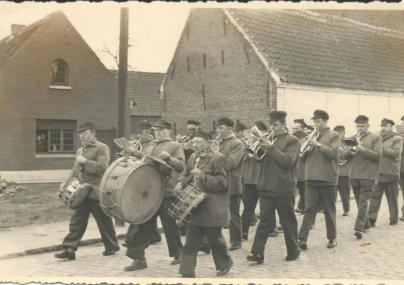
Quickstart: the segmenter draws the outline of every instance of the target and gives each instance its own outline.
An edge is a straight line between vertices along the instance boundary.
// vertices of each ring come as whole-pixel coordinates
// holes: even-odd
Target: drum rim
[[[103,199],[102,197],[102,193],[105,193],[104,189],[106,182],[107,178],[109,178],[109,174],[110,174],[117,164],[125,159],[126,158],[122,157],[116,160],[108,166],[108,167],[104,173],[100,183],[98,196],[102,210],[105,212],[105,211],[102,204]],[[146,222],[152,218],[158,211],[161,205],[164,198],[164,195],[163,184],[161,181],[162,194],[158,202],[158,206],[157,206],[155,211],[151,215],[139,222],[134,223],[130,223],[136,225],[142,224]],[[149,165],[153,167],[159,175],[159,171],[157,169],[151,162],[139,161],[139,165],[138,165],[127,172],[126,177],[126,178],[130,176],[133,172],[134,171],[140,167],[147,165]],[[121,210],[122,214],[122,218],[124,218],[126,222],[128,222],[123,212]],[[122,199],[123,195],[120,198]],[[108,216],[110,215],[106,213]]]

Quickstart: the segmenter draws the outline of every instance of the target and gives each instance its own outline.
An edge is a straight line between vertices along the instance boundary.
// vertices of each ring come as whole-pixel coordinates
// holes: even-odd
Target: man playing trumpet
[[[310,136],[308,142],[308,149],[301,149],[305,163],[305,179],[306,183],[305,188],[305,212],[299,234],[299,245],[301,249],[307,250],[307,240],[311,227],[314,223],[319,202],[321,201],[324,208],[325,219],[327,231],[327,238],[329,241],[327,247],[330,248],[337,246],[336,237],[336,206],[335,208],[336,197],[335,193],[337,184],[338,172],[338,148],[340,147],[341,141],[339,134],[331,130],[327,125],[329,117],[328,113],[322,110],[316,110],[312,118],[314,123],[315,129],[313,135]]]
[[[195,133],[192,142],[195,151],[191,156],[187,164],[186,172],[183,177],[177,184],[176,191],[182,191],[182,189],[194,181],[198,188],[206,193],[207,197],[192,211],[186,236],[186,241],[182,253],[181,263],[179,273],[186,277],[195,277],[195,270],[198,251],[202,242],[203,237],[206,236],[209,243],[217,272],[217,276],[221,276],[228,273],[233,264],[227,248],[225,240],[222,234],[222,228],[228,225],[230,216],[229,213],[229,191],[228,187],[226,159],[221,154],[212,152],[209,145],[210,135],[200,131]]]
[[[265,151],[266,155],[261,161],[262,164],[257,186],[259,192],[260,208],[260,221],[256,233],[250,255],[247,256],[247,260],[262,263],[264,260],[264,252],[267,239],[271,229],[271,223],[276,209],[282,222],[284,235],[287,251],[286,261],[296,260],[300,253],[298,247],[297,230],[297,222],[294,210],[295,185],[294,170],[295,165],[299,152],[299,143],[296,137],[289,134],[285,124],[286,112],[280,111],[274,111],[269,114],[271,124],[273,131],[273,139],[261,138],[261,148]]]

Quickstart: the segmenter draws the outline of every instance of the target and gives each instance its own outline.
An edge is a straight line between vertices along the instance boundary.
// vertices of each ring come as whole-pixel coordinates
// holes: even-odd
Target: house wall
[[[278,88],[278,109],[287,111],[288,115],[288,124],[291,125],[294,118],[304,118],[306,122],[310,122],[314,109],[322,109],[327,111],[330,116],[329,124],[332,128],[337,125],[344,125],[347,130],[347,134],[356,134],[354,120],[359,114],[363,114],[369,117],[370,121],[370,130],[375,132],[380,130],[380,123],[383,118],[389,118],[399,123],[401,116],[404,115],[404,94],[369,92],[360,91],[331,89],[327,90],[308,87],[284,88]]]
[[[186,120],[191,118],[200,120],[202,124],[202,129],[208,131],[212,130],[213,121],[223,115],[250,125],[256,120],[263,119],[267,120],[269,110],[275,107],[275,85],[257,56],[242,36],[228,20],[221,9],[197,9],[191,11],[190,16],[186,24],[173,59],[167,72],[167,76],[164,83],[164,93],[162,97],[163,117],[176,124],[177,133],[185,133]],[[222,50],[224,54],[224,62],[222,62]],[[204,67],[204,54],[206,59],[206,66]]]
[[[41,27],[25,44],[21,46],[3,69],[0,78],[0,145],[2,152],[0,163],[0,170],[17,170],[60,169],[71,168],[73,164],[73,158],[36,158],[36,119],[55,119],[77,120],[77,126],[85,121],[90,121],[95,123],[97,129],[104,130],[116,129],[118,117],[117,89],[116,82],[110,72],[106,69],[63,14],[59,14]],[[51,65],[54,60],[60,58],[64,60],[69,64],[69,82],[72,90],[57,90],[49,88],[51,81],[52,69]]]

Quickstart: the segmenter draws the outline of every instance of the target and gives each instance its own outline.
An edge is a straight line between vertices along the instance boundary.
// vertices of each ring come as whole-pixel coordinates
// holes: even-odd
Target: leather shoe
[[[281,224],[280,226],[276,227],[276,230],[280,233],[284,232],[283,231],[283,228]]]
[[[299,240],[299,248],[303,250],[307,250],[308,249],[307,244],[307,242],[302,240]]]
[[[390,221],[390,223],[388,224],[392,225],[396,225],[397,223],[397,221]]]
[[[275,231],[269,233],[268,236],[269,237],[274,237],[278,236],[279,232],[277,230],[273,230]]]
[[[304,210],[299,208],[296,208],[295,211],[297,213],[303,214]]]
[[[169,264],[174,265],[176,265],[181,263],[181,259],[180,258],[176,258]]]
[[[125,267],[124,270],[125,271],[134,271],[142,269],[147,268],[147,265],[146,260],[134,260],[131,265]]]
[[[298,259],[299,255],[300,257],[300,252],[299,250],[296,254],[292,255],[287,255],[285,259],[287,261],[292,261]]]
[[[241,244],[233,244],[229,249],[230,251],[234,251],[235,250],[241,249]]]
[[[369,221],[370,228],[371,227],[375,227],[375,225],[376,221],[372,219],[367,220]]]
[[[348,212],[344,212],[343,215],[344,216],[349,216],[349,210]]]
[[[70,251],[66,250],[60,253],[55,254],[55,258],[61,259],[74,260],[75,260],[75,253],[74,251]]]
[[[362,232],[359,231],[355,231],[354,235],[355,235],[357,239],[362,239]]]
[[[233,263],[234,262],[230,261],[229,265],[226,267],[218,271],[217,270],[216,276],[222,276],[227,274],[230,270],[233,265]]]
[[[400,216],[400,221],[404,221],[404,216],[402,216],[401,218]]]
[[[337,243],[335,239],[333,240],[329,240],[327,247],[328,248],[333,248],[337,246]]]
[[[189,275],[183,274],[182,273],[181,278],[195,278],[195,275]]]
[[[253,253],[249,255],[248,255],[246,259],[249,261],[257,262],[258,264],[262,264],[264,261],[264,256],[262,255],[257,254]]]
[[[242,234],[242,240],[243,240],[247,241],[248,239],[248,233],[244,232]]]
[[[105,256],[109,256],[113,255],[120,250],[119,246],[118,248],[116,248],[112,250],[107,250],[103,252],[104,257]]]
[[[129,246],[128,242],[125,242],[121,244],[122,246],[127,248]]]

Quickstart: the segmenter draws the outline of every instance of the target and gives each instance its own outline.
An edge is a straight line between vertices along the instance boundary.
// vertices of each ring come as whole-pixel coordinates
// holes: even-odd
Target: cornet
[[[258,160],[260,160],[264,158],[266,154],[266,152],[262,149],[261,145],[263,141],[267,141],[268,143],[273,144],[274,142],[274,137],[275,133],[274,129],[271,133],[264,135],[258,128],[254,127],[250,130],[250,135],[256,139],[255,142],[250,142],[246,147],[246,152],[247,150],[249,156],[251,157],[255,154],[256,155]]]
[[[314,148],[310,145],[310,141],[311,142],[317,141],[317,140],[319,136],[319,132],[317,128],[315,128],[309,136],[307,140],[301,146],[300,150],[300,154],[303,155],[308,152],[309,152]]]
[[[222,141],[222,136],[221,138],[220,133],[215,139],[211,141],[210,147],[212,151],[218,153],[219,151],[220,145]]]

